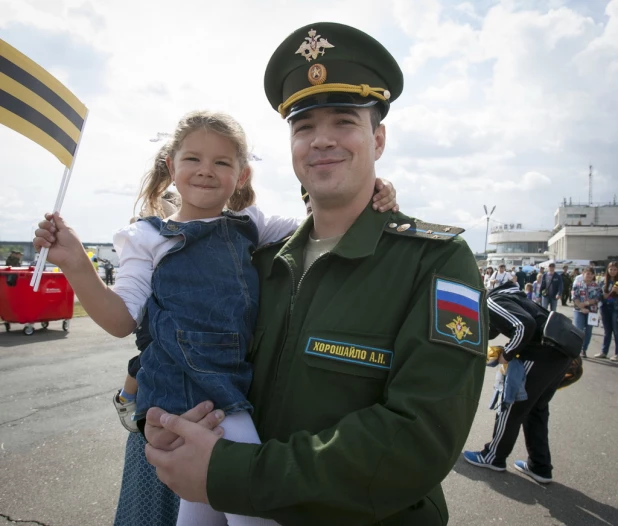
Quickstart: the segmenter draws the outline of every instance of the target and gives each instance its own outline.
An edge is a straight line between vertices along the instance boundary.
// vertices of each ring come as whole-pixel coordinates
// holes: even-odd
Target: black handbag
[[[575,358],[580,355],[584,338],[584,332],[574,326],[571,320],[566,316],[557,312],[551,311],[543,329],[542,343],[555,348],[570,358]]]

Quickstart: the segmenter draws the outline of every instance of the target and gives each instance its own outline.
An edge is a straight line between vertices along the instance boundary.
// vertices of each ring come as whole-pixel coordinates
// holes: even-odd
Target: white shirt
[[[583,279],[583,273],[580,273],[575,277],[574,284],[576,284],[580,283]]]
[[[500,273],[497,270],[491,277],[490,281],[495,279],[495,283],[492,285],[490,282],[489,287],[490,291],[491,290],[500,286],[508,281],[512,280],[512,276],[511,272],[507,271]]]
[[[174,245],[180,240],[183,236],[165,237],[160,235],[158,230],[146,221],[138,221],[119,230],[113,237],[114,247],[119,258],[119,266],[113,291],[121,297],[134,320],[138,323],[141,321],[146,303],[152,293],[151,281],[153,272],[161,260]],[[274,216],[266,217],[255,205],[241,211],[237,215],[247,215],[256,224],[259,237],[258,246],[279,240],[296,230],[303,219]],[[206,222],[220,220],[222,216],[200,220]]]

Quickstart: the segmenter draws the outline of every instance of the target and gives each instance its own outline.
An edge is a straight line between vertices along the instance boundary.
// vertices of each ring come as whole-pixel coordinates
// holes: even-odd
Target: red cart
[[[51,321],[62,321],[62,327],[65,332],[69,330],[69,320],[73,317],[74,301],[74,292],[63,273],[45,271],[42,275],[39,290],[35,293],[30,285],[31,280],[35,267],[0,267],[0,317],[4,323],[5,329],[9,332],[11,323],[25,324],[23,331],[26,335],[34,334],[34,323],[40,323],[43,329],[47,328]]]

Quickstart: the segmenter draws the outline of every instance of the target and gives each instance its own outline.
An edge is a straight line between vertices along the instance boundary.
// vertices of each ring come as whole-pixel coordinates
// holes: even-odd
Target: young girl
[[[526,283],[525,286],[525,290],[526,296],[529,300],[533,300],[533,284],[529,283]]]
[[[56,213],[54,227],[49,220],[41,223],[34,242],[36,248],[49,247],[48,259],[62,269],[91,318],[112,335],[123,337],[133,332],[147,308],[153,341],[142,355],[138,381],[136,419],[143,419],[149,407],[158,406],[171,413],[182,414],[202,401],[210,400],[227,414],[224,425],[226,438],[237,441],[260,442],[249,414],[252,408],[246,397],[251,379],[250,365],[244,360],[251,338],[258,303],[258,277],[251,263],[251,251],[259,245],[280,239],[298,227],[297,219],[266,218],[255,208],[246,209],[241,216],[224,209],[226,203],[247,184],[251,173],[247,160],[247,145],[243,130],[235,120],[225,114],[194,112],[181,120],[170,143],[166,163],[169,173],[149,182],[145,196],[146,203],[157,207],[159,198],[172,181],[181,197],[181,208],[166,220],[150,216],[121,230],[113,239],[121,261],[114,291],[108,289],[95,273],[78,238]],[[178,522],[184,524],[215,524],[227,520],[228,524],[274,524],[266,520],[228,515],[223,518],[208,506],[182,501]]]

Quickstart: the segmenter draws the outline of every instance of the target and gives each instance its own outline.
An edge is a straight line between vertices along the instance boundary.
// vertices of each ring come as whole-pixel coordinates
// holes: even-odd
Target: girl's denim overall
[[[136,419],[143,418],[150,407],[156,406],[174,414],[181,414],[203,401],[211,400],[216,407],[230,413],[253,409],[246,398],[252,375],[251,367],[245,360],[246,351],[250,343],[257,313],[259,287],[257,273],[251,262],[251,252],[257,246],[258,234],[256,226],[248,217],[231,215],[225,212],[222,218],[211,222],[195,221],[182,223],[151,217],[145,219],[165,237],[182,236],[181,240],[164,256],[154,271],[152,278],[152,295],[147,304],[152,342],[141,356],[141,368],[137,376],[138,384]]]

